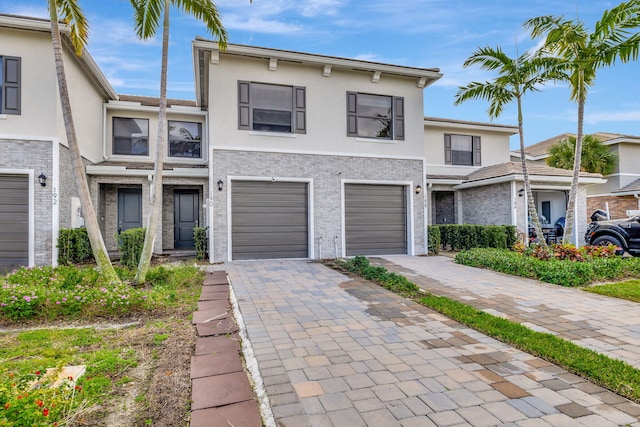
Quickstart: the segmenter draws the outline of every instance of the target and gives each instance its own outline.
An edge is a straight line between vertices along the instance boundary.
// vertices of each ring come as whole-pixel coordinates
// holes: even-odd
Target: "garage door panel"
[[[308,258],[308,184],[298,182],[240,181],[233,181],[232,186],[232,259]]]
[[[29,260],[29,180],[28,175],[0,175],[0,225],[0,274],[28,264]]]
[[[407,254],[407,214],[406,187],[399,185],[345,184],[345,229],[346,251],[348,257],[361,254],[366,255]]]

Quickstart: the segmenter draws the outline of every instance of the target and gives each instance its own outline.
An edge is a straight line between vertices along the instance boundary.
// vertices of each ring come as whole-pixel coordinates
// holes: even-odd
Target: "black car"
[[[596,211],[591,216],[592,221],[588,226],[585,235],[585,240],[587,244],[604,246],[609,245],[614,245],[621,248],[634,256],[640,256],[640,216],[636,216],[624,219],[606,220],[606,213],[603,219],[602,211]]]

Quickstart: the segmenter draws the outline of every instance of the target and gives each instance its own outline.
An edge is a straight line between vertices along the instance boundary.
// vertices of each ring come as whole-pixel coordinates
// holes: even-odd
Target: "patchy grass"
[[[640,371],[625,362],[616,360],[553,335],[534,331],[518,323],[489,314],[457,301],[433,295],[424,295],[420,296],[413,292],[406,294],[406,288],[413,289],[414,285],[401,275],[403,280],[396,279],[398,275],[392,276],[382,267],[371,266],[365,257],[357,257],[351,260],[341,262],[340,265],[350,271],[392,290],[399,280],[403,283],[401,293],[419,303],[437,311],[452,319],[528,353],[546,360],[592,381],[636,402],[640,402]],[[387,283],[391,277],[391,283]]]
[[[623,282],[592,286],[584,289],[585,291],[636,302],[640,302],[640,280],[630,280]]]

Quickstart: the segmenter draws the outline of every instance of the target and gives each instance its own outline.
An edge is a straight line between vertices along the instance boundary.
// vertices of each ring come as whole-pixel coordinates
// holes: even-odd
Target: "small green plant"
[[[201,261],[206,259],[208,246],[207,227],[195,227],[193,230],[194,241],[196,252],[196,258]]]
[[[161,345],[164,341],[168,339],[169,335],[167,334],[155,334],[153,338],[153,344],[156,345]]]
[[[58,263],[61,265],[82,263],[93,260],[93,255],[86,228],[60,229],[57,246],[59,250],[58,253]]]
[[[428,253],[438,254],[440,251],[442,245],[441,240],[440,227],[431,225],[428,228]]]
[[[511,248],[517,240],[516,226],[506,225],[496,226],[488,225],[450,224],[443,224],[438,225],[429,226],[429,251],[433,252],[441,250],[461,251],[479,247],[490,248]],[[431,242],[431,236],[432,230],[438,230],[439,236],[433,240],[439,242],[437,247],[432,247]]]
[[[378,283],[384,287],[396,293],[410,297],[414,296],[418,293],[419,288],[404,277],[393,272],[388,272],[384,267],[376,266],[371,266],[369,260],[364,256],[360,255],[348,261],[341,261],[343,267],[350,271],[355,273],[367,279]]]
[[[119,246],[121,257],[121,264],[131,269],[136,268],[139,262],[144,244],[145,234],[145,228],[131,228],[119,234],[119,239],[120,243]]]

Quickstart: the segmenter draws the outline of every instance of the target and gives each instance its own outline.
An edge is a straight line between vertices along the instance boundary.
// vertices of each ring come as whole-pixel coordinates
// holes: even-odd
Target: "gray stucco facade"
[[[313,235],[309,243],[313,248],[313,257],[331,258],[343,255],[343,235],[342,190],[345,183],[365,182],[390,184],[403,183],[411,185],[409,210],[412,204],[410,231],[413,238],[413,244],[409,251],[415,254],[424,254],[425,205],[424,192],[416,196],[414,189],[417,184],[423,186],[423,161],[419,159],[397,159],[309,154],[299,154],[219,150],[212,150],[213,168],[210,172],[215,183],[220,179],[224,182],[224,191],[214,189],[211,194],[210,206],[213,212],[213,229],[210,235],[214,242],[214,261],[228,260],[229,236],[229,181],[235,177],[263,179],[272,177],[278,180],[297,179],[308,180],[313,194],[311,204]]]

